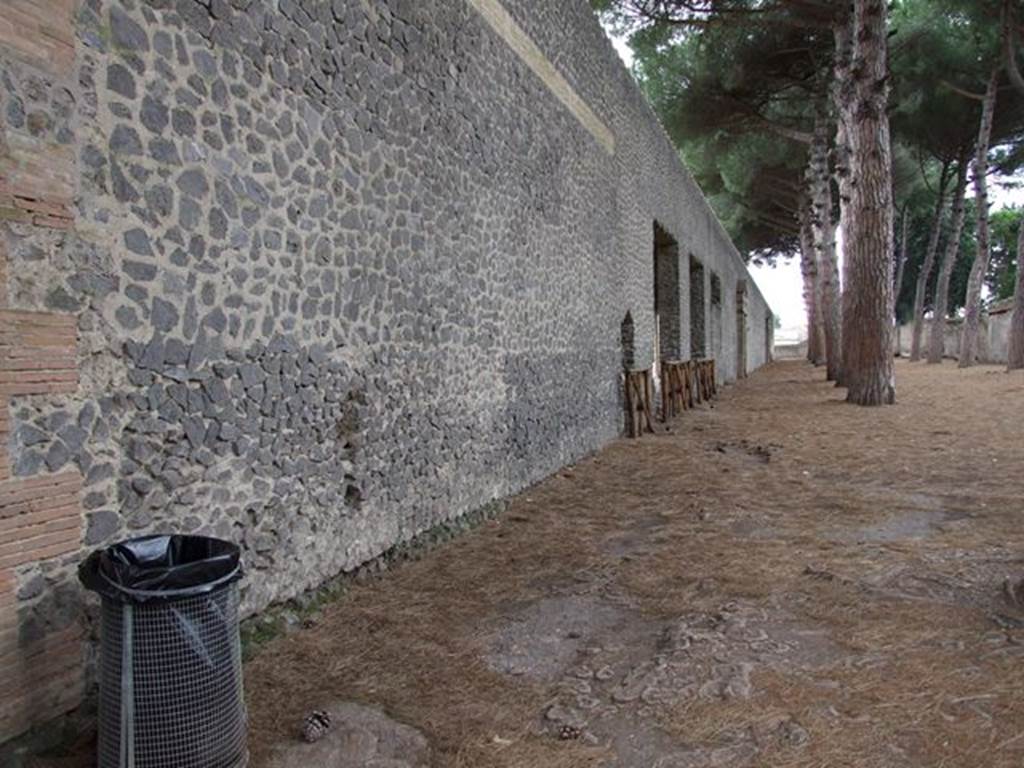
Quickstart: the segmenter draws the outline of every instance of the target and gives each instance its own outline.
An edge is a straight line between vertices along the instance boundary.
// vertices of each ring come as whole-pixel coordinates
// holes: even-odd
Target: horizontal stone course
[[[14,310],[0,310],[0,400],[20,395],[51,394],[74,392],[78,384],[77,361],[77,334],[76,317]]]

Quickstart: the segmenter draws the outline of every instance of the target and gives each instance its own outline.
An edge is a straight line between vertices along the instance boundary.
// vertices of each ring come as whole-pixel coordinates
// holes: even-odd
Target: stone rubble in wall
[[[412,0],[367,4],[313,0],[83,0],[77,10],[78,51],[73,90],[16,66],[4,68],[0,115],[6,126],[77,150],[79,180],[74,231],[42,233],[9,223],[3,229],[16,305],[79,314],[82,386],[74,398],[14,403],[14,452],[21,472],[75,465],[84,472],[85,547],[157,530],[211,533],[239,540],[251,565],[263,572],[246,593],[246,612],[299,593],[421,531],[525,487],[618,434],[621,414],[616,375],[620,365],[619,324],[627,306],[636,312],[638,350],[650,334],[649,297],[608,278],[613,269],[642,279],[647,267],[622,260],[622,253],[649,254],[650,221],[627,237],[610,211],[659,211],[660,201],[678,198],[654,170],[677,159],[660,146],[624,146],[645,180],[617,187],[622,170],[475,17],[468,4],[443,4],[432,12]],[[609,99],[609,121],[620,124],[645,107]],[[539,28],[564,26],[559,7],[536,8]],[[361,432],[338,441],[333,426],[351,416]],[[271,402],[278,389],[305,397],[300,406]],[[572,84],[594,98],[602,90],[590,81]]]
[[[80,178],[76,231],[42,234],[12,225],[5,229],[14,263],[12,291],[22,305],[79,313],[83,371],[81,393],[62,402],[18,402],[14,450],[20,473],[76,465],[85,475],[85,547],[141,533],[174,530],[228,536],[244,543],[247,562],[274,575],[250,588],[245,602],[254,608],[303,589],[439,522],[523,486],[579,456],[613,428],[571,402],[549,402],[563,367],[586,368],[605,353],[572,352],[558,360],[500,347],[503,318],[487,276],[493,264],[456,257],[459,251],[494,248],[466,225],[465,188],[486,188],[498,168],[519,168],[498,195],[526,194],[525,211],[560,229],[567,200],[566,175],[539,186],[531,182],[581,151],[549,148],[512,118],[507,98],[468,103],[451,87],[456,77],[466,89],[511,88],[532,103],[538,89],[501,70],[496,80],[417,55],[449,34],[470,50],[494,44],[464,20],[468,9],[426,25],[417,4],[398,2],[369,10],[342,3],[247,3],[88,1],[78,11],[78,92],[71,94],[12,67],[5,79],[4,115],[14,127],[33,126],[45,138],[77,143]],[[515,226],[507,234],[526,255],[539,235]],[[493,152],[474,124],[503,135],[505,159]],[[345,441],[332,437],[346,418],[360,425]],[[570,431],[571,442],[543,432],[553,422]],[[410,259],[430,260],[432,273],[418,272]],[[450,200],[435,211],[421,203],[428,198]],[[602,388],[602,400],[616,399],[613,381]],[[444,276],[457,269],[466,273],[460,286]],[[482,413],[464,403],[467,396],[485,403]],[[515,210],[494,198],[479,206]],[[549,125],[569,120],[554,107]],[[487,369],[504,360],[497,382]],[[301,406],[272,401],[304,396]],[[419,140],[430,129],[443,139]]]

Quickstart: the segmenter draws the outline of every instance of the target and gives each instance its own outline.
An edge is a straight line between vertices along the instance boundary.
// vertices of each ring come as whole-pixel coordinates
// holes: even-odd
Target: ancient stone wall
[[[0,691],[0,742],[76,704],[82,695],[83,628],[76,591],[65,575],[76,560],[83,538],[82,499],[83,467],[68,463],[69,445],[81,445],[90,423],[88,414],[71,414],[59,409],[79,387],[78,319],[57,286],[36,285],[25,273],[25,264],[43,259],[47,246],[73,237],[76,175],[73,90],[75,47],[72,0],[11,0],[0,13],[0,48],[3,52],[3,130],[0,134]],[[47,447],[26,460],[20,446],[46,442]],[[41,429],[32,424],[37,409],[48,410]]]
[[[8,0],[0,8],[0,268],[0,660],[6,697],[0,705],[0,741],[77,703],[93,630],[73,568],[86,551],[128,536],[167,531],[211,534],[240,542],[250,577],[243,586],[247,613],[299,593],[438,523],[520,490],[621,433],[622,320],[629,311],[635,323],[634,365],[651,365],[654,353],[654,221],[679,245],[679,346],[689,349],[688,253],[721,276],[726,303],[747,272],[583,0]],[[750,370],[763,363],[766,306],[755,290],[750,297]],[[726,380],[735,376],[734,328],[724,329],[720,371]]]

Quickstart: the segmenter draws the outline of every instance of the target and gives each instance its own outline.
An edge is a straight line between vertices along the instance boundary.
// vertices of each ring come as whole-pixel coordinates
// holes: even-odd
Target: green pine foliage
[[[831,75],[833,39],[827,22],[837,3],[811,0],[591,0],[612,33],[627,37],[635,56],[634,73],[683,158],[738,247],[750,260],[773,262],[797,252],[797,216],[808,149],[796,136],[809,133]],[[898,300],[898,311],[906,317],[932,224],[941,163],[971,156],[980,117],[980,94],[999,53],[1001,0],[895,0],[891,7],[890,59],[892,72],[891,124],[894,143],[894,189],[898,213],[907,209],[910,222],[908,260]],[[1024,100],[1008,86],[1000,91],[993,134],[992,166],[999,175],[1013,174],[1024,161]],[[952,309],[961,306],[974,249],[974,218],[969,208],[951,289]],[[1010,278],[1003,252],[1003,229],[998,229],[991,288],[996,296]]]

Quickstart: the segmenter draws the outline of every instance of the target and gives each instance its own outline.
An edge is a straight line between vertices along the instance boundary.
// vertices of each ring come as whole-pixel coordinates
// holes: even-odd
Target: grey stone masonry
[[[15,476],[76,466],[83,475],[83,552],[125,537],[160,531],[209,534],[240,542],[247,566],[243,610],[252,612],[316,586],[428,528],[516,492],[622,434],[622,361],[643,368],[655,360],[655,224],[666,240],[658,261],[672,287],[661,322],[666,354],[691,350],[691,318],[707,316],[706,289],[691,290],[690,255],[721,280],[723,328],[706,350],[726,382],[737,375],[735,285],[749,277],[740,258],[583,0],[81,0],[77,7],[73,107],[50,121],[74,143],[76,228],[41,231],[2,221],[11,306],[78,313],[81,386],[71,397],[14,400],[10,448]],[[0,121],[15,121],[43,86],[29,65],[4,60]],[[747,295],[748,371],[764,363],[768,308],[751,281]],[[486,14],[506,13],[535,48],[513,47]],[[632,350],[622,349],[628,312]]]

